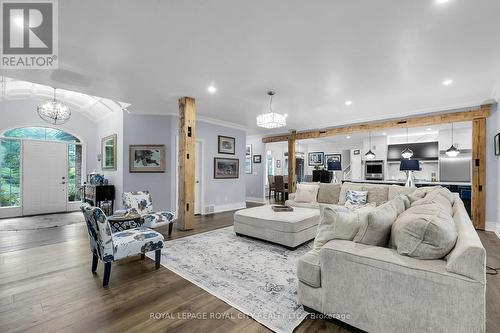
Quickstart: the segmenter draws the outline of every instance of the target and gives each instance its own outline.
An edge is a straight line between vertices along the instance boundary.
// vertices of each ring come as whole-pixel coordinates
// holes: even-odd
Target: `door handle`
[[[67,183],[64,181],[63,182],[59,183],[63,185]]]

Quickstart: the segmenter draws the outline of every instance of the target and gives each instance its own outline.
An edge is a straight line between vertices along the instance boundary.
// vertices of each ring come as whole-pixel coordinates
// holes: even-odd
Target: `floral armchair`
[[[173,213],[169,211],[165,211],[155,212],[153,209],[151,194],[147,191],[138,191],[134,192],[124,192],[122,198],[124,207],[128,210],[134,210],[139,213],[144,221],[143,226],[151,228],[156,228],[168,224],[169,228],[168,235],[170,237],[172,232],[173,222]]]
[[[86,222],[88,232],[91,251],[93,255],[92,268],[92,273],[96,273],[98,260],[104,261],[104,268],[103,287],[108,286],[111,270],[111,262],[140,254],[143,259],[146,252],[155,251],[155,268],[159,269],[162,248],[164,239],[160,233],[144,227],[140,227],[119,232],[112,233],[110,226],[105,215],[100,208],[87,205],[80,206]]]

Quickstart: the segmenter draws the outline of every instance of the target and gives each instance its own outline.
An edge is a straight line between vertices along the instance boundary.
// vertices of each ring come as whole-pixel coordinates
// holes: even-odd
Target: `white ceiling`
[[[434,0],[320,0],[314,1],[284,0],[150,1],[122,0],[59,0],[59,52],[60,70],[52,72],[40,70],[4,71],[7,76],[130,103],[129,111],[139,113],[177,113],[177,98],[186,95],[196,97],[198,115],[247,126],[249,134],[283,132],[284,129],[272,131],[256,128],[255,117],[267,108],[266,90],[272,88],[278,91],[273,107],[275,111],[289,114],[287,129],[317,128],[435,111],[478,104],[493,98],[500,98],[500,44],[498,36],[500,29],[500,0],[452,0],[440,5]],[[219,89],[216,95],[209,95],[206,89],[211,82]],[[450,78],[455,82],[450,86],[443,86],[442,81]],[[343,104],[348,99],[354,103],[348,107]]]

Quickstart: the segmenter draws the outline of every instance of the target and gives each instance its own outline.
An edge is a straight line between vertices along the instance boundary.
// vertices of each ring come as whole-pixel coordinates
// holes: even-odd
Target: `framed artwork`
[[[235,139],[234,137],[230,137],[218,135],[218,153],[223,154],[230,154],[234,155],[235,153]]]
[[[315,166],[319,164],[323,165],[324,163],[324,152],[310,152],[312,153],[308,153],[308,165],[311,166]]]
[[[161,173],[165,172],[165,145],[129,145],[129,172],[134,173]]]
[[[496,156],[500,155],[500,133],[499,133],[495,136],[494,140],[495,154]]]
[[[251,174],[252,172],[252,146],[251,144],[247,144],[246,146],[245,155],[245,173],[247,174]]]
[[[101,143],[101,166],[102,170],[117,170],[117,133],[109,136],[102,138]]]
[[[354,150],[353,154],[354,152],[354,155],[360,155],[360,150]]]
[[[253,155],[253,163],[259,164],[260,162],[261,164],[261,155]]]
[[[328,166],[328,162],[337,161],[342,162],[342,158],[341,154],[326,154],[325,157],[325,166]]]
[[[276,168],[281,168],[281,160],[276,160]]]
[[[214,179],[228,179],[239,178],[239,159],[228,158],[224,158],[214,157]]]

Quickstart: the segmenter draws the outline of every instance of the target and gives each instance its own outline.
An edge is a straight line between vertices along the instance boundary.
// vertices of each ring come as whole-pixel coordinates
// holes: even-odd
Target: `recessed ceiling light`
[[[345,137],[348,139],[351,139],[351,136],[349,135]]]
[[[436,0],[436,3],[439,4],[443,4],[449,2],[449,0]]]
[[[429,127],[428,129],[427,127],[427,131],[431,131],[433,129]]]
[[[383,132],[382,135],[384,135],[384,136],[388,134],[385,132]]]
[[[208,85],[207,91],[211,94],[215,94],[217,91],[217,89],[212,83],[209,87]]]
[[[453,80],[449,79],[445,79],[447,80],[444,80],[442,84],[445,86],[448,86],[452,84],[453,82]]]
[[[345,103],[346,106],[348,106],[352,105],[353,102],[351,100],[347,100]]]

